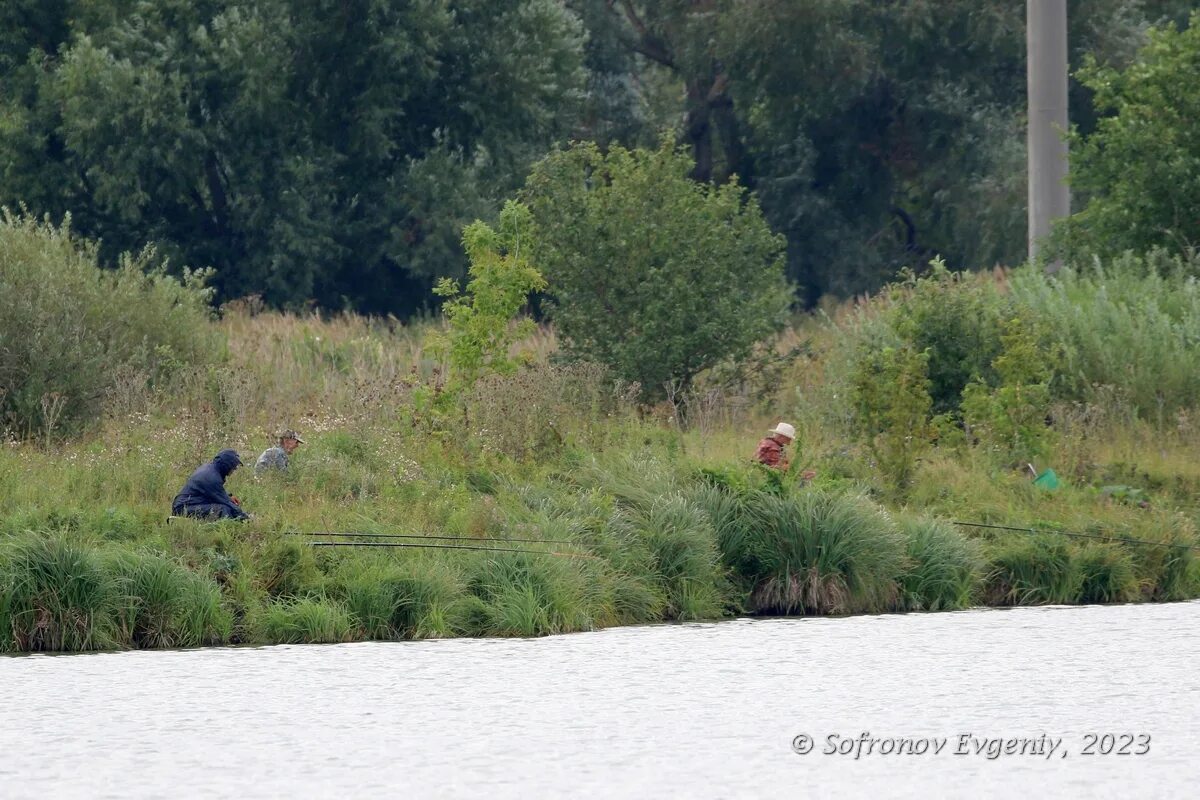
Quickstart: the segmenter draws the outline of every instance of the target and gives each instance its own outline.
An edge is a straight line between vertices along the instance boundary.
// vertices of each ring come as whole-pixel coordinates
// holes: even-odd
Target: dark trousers
[[[228,507],[220,504],[195,504],[193,505],[177,506],[172,509],[172,514],[176,516],[182,516],[211,519],[235,519],[240,517]]]

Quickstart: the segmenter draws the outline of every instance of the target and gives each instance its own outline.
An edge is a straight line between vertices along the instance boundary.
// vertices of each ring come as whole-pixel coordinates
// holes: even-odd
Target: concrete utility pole
[[[1028,100],[1028,253],[1031,260],[1036,257],[1041,239],[1050,232],[1052,221],[1070,215],[1070,196],[1066,181],[1068,166],[1068,147],[1062,136],[1068,128],[1068,112],[1067,21],[1066,0],[1026,0],[1027,76]],[[1055,272],[1059,266],[1058,262],[1046,265],[1047,272]]]

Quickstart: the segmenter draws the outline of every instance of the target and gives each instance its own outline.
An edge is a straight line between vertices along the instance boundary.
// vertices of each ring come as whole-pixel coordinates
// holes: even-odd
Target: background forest
[[[1024,4],[999,0],[813,0],[807,3],[730,0],[153,0],[10,0],[0,5],[0,205],[58,219],[70,212],[75,232],[100,241],[103,264],[152,242],[172,270],[212,267],[217,302],[258,294],[272,308],[318,307],[404,315],[433,304],[435,278],[466,273],[459,233],[474,218],[492,219],[539,159],[568,140],[652,147],[666,130],[691,153],[694,179],[724,184],[733,177],[756,194],[772,230],[786,237],[786,271],[801,306],[876,289],[904,266],[922,265],[938,254],[957,268],[982,268],[1024,260]],[[1069,3],[1071,67],[1128,65],[1154,23],[1186,23],[1190,3],[1179,0],[1074,0]],[[1082,136],[1096,129],[1093,90],[1073,77],[1070,113]]]

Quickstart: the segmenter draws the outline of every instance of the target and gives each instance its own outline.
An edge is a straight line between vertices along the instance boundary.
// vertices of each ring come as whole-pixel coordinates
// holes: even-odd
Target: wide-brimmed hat
[[[303,439],[298,435],[296,431],[289,429],[281,431],[278,435],[278,439],[282,440],[285,439],[292,439],[301,444],[305,443]]]
[[[795,429],[791,424],[780,422],[771,430],[767,433],[782,435],[790,439],[795,439]]]

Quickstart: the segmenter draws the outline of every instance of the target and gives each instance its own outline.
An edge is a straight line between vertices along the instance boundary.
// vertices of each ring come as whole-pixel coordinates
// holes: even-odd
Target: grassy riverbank
[[[1181,411],[1169,425],[1108,408],[1105,424],[1063,423],[1052,462],[1066,485],[1051,493],[977,448],[941,446],[922,453],[903,488],[890,481],[866,447],[851,443],[836,424],[837,404],[829,395],[839,340],[833,322],[806,321],[780,338],[775,350],[808,352],[769,378],[777,390],[694,393],[687,403],[639,409],[595,369],[550,365],[554,336],[543,330],[519,345],[529,365],[513,376],[484,378],[447,413],[435,414],[420,393],[437,384],[438,362],[423,351],[423,331],[350,318],[329,321],[231,310],[220,324],[230,351],[222,366],[180,374],[168,390],[133,377],[112,391],[106,416],[88,435],[66,441],[9,443],[0,454],[0,650],[59,650],[488,635],[534,635],[663,620],[717,619],[741,613],[838,614],[998,605],[1172,600],[1200,596],[1200,572],[1193,550],[954,526],[953,519],[1129,536],[1163,544],[1196,544],[1200,437]],[[165,523],[169,501],[189,471],[226,445],[250,460],[268,444],[268,429],[298,426],[307,440],[287,474],[257,479],[246,469],[230,478],[230,489],[256,517],[248,524]],[[555,540],[555,544],[481,542],[528,552],[341,547],[317,548],[293,533],[322,531]],[[745,464],[758,438],[778,414],[801,429],[793,473],[780,477]],[[796,473],[811,466],[819,475],[811,486],[800,486]]]

